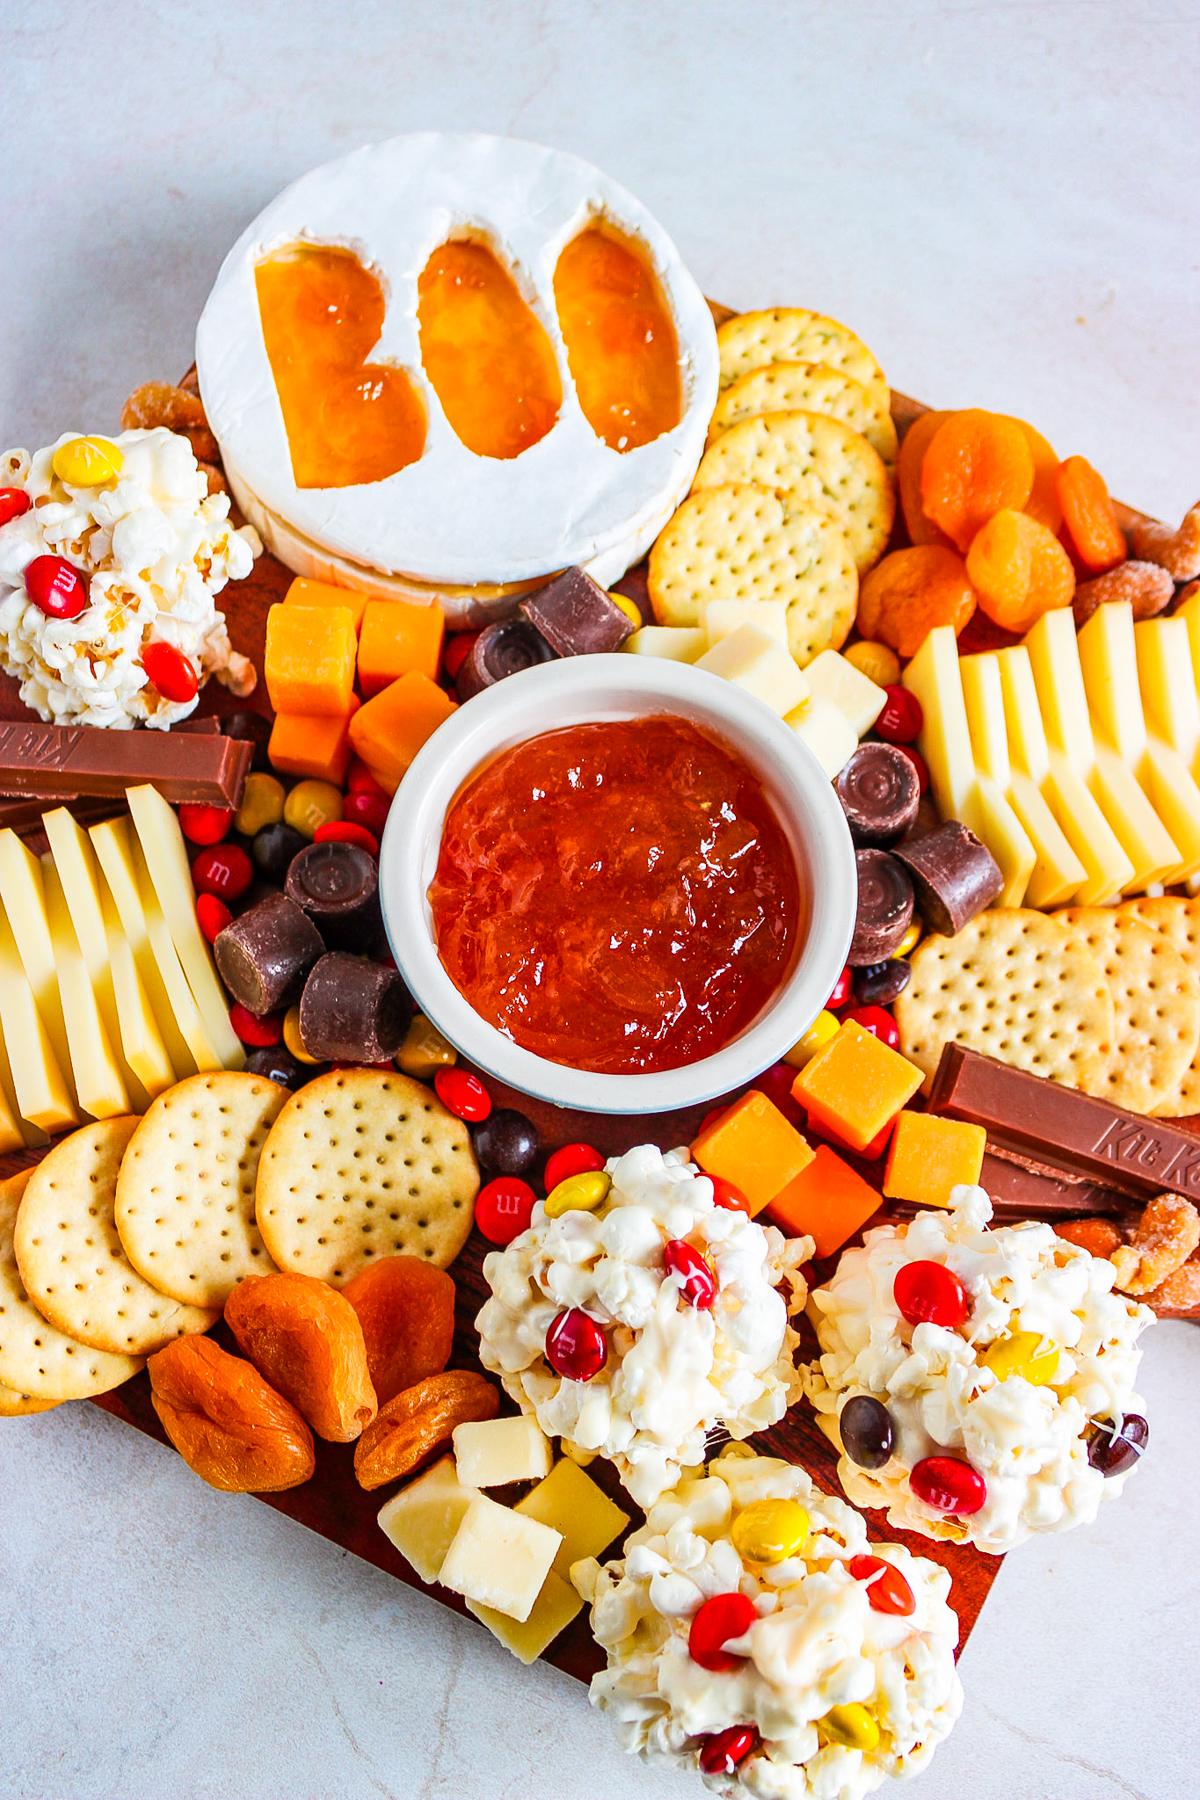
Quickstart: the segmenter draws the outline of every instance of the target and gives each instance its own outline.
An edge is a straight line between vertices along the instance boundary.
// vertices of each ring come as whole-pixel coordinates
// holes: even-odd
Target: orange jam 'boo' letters
[[[349,250],[296,244],[273,253],[256,264],[255,277],[264,340],[283,415],[295,483],[300,489],[349,487],[383,480],[422,457],[427,421],[422,398],[402,368],[365,361],[380,337],[387,305],[380,279]]]
[[[577,235],[560,253],[553,281],[557,312],[580,405],[592,429],[611,448],[623,453],[640,447],[677,426],[683,413],[678,344],[670,313],[653,270],[638,245],[608,226],[592,225]]]

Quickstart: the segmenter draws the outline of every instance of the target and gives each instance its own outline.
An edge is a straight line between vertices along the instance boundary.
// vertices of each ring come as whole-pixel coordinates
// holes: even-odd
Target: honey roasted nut
[[[1129,560],[1093,579],[1077,584],[1072,604],[1076,628],[1081,628],[1103,604],[1130,602],[1134,622],[1154,617],[1163,611],[1173,596],[1174,584],[1168,572],[1154,562]]]
[[[354,1455],[355,1472],[360,1485],[369,1491],[404,1478],[451,1443],[454,1429],[461,1424],[495,1418],[499,1409],[499,1391],[481,1375],[470,1371],[454,1371],[433,1375],[396,1395],[380,1412],[359,1440]]]
[[[1098,1258],[1111,1258],[1113,1254],[1124,1242],[1122,1233],[1110,1219],[1099,1216],[1055,1222],[1055,1235],[1087,1251],[1092,1256]]]
[[[148,1360],[153,1406],[172,1444],[192,1469],[211,1486],[225,1492],[279,1492],[302,1484],[313,1475],[315,1460],[312,1434],[297,1410],[265,1381],[251,1363],[227,1353],[206,1336],[179,1338]]]
[[[1116,1285],[1122,1292],[1139,1297],[1155,1290],[1185,1263],[1200,1243],[1200,1214],[1192,1203],[1174,1194],[1164,1193],[1156,1196],[1149,1202],[1129,1242],[1114,1251],[1111,1258],[1116,1272]]]
[[[209,427],[203,404],[198,393],[169,383],[151,381],[136,389],[125,402],[121,417],[123,430],[165,428],[186,436],[199,463],[220,464],[220,449]]]
[[[1200,501],[1185,514],[1177,531],[1156,521],[1140,520],[1133,525],[1129,534],[1131,551],[1135,557],[1159,565],[1167,571],[1175,582],[1188,582],[1200,576]]]
[[[295,1273],[273,1273],[244,1280],[229,1297],[224,1317],[240,1348],[270,1385],[296,1408],[320,1438],[334,1442],[353,1442],[377,1414],[377,1397],[369,1371],[363,1331],[355,1309],[344,1296],[320,1279]]]

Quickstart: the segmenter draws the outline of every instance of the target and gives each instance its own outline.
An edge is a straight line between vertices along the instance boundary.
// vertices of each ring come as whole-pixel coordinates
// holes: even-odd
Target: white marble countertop
[[[734,305],[804,303],[844,318],[868,340],[895,386],[938,405],[980,404],[1029,417],[1064,454],[1082,451],[1127,502],[1175,519],[1200,491],[1200,356],[1196,248],[1200,240],[1200,15],[1191,0],[879,5],[879,0],[487,5],[243,0],[115,8],[88,0],[7,0],[0,63],[5,173],[0,192],[0,444],[38,444],[69,428],[110,430],[131,387],[187,367],[195,320],[222,256],[246,221],[291,177],[357,144],[413,128],[476,128],[525,135],[587,155],[633,189],[671,231],[707,292]],[[481,1631],[247,1498],[210,1493],[173,1456],[90,1405],[0,1424],[0,1793],[21,1800],[419,1800],[642,1800],[704,1790],[621,1757],[575,1683],[548,1667],[525,1671]],[[961,1724],[912,1791],[922,1800],[1183,1800],[1195,1795],[1194,1683],[1200,1602],[1195,1496],[1200,1489],[1200,1330],[1172,1323],[1150,1333],[1141,1383],[1153,1425],[1152,1452],[1124,1495],[1092,1527],[1022,1548],[1006,1562],[961,1664],[967,1699]]]

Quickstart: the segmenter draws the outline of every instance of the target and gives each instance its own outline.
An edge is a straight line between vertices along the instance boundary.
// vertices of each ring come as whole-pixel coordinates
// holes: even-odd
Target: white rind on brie
[[[241,236],[222,267],[197,329],[197,365],[207,416],[239,488],[316,547],[368,570],[451,584],[524,581],[575,564],[593,565],[611,582],[641,553],[689,487],[700,459],[720,376],[715,328],[705,299],[663,229],[634,197],[582,159],[524,142],[481,135],[421,133],[365,148],[305,175],[275,199]],[[264,256],[298,241],[349,248],[381,278],[388,301],[383,331],[368,360],[395,363],[407,372],[424,398],[429,426],[423,457],[381,482],[337,489],[297,489],[259,315],[254,268]],[[558,421],[547,435],[511,461],[477,456],[457,439],[420,364],[417,279],[433,251],[448,240],[465,234],[488,242],[551,337],[562,381],[563,401]],[[553,275],[562,248],[597,218],[636,240],[649,257],[671,313],[680,348],[683,417],[675,429],[626,454],[611,449],[596,435],[579,407],[554,306]]]

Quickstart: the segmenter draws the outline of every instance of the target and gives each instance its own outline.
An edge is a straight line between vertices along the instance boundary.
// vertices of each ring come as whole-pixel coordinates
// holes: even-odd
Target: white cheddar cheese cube
[[[843,711],[830,700],[814,695],[786,715],[784,721],[810,749],[827,777],[833,781],[858,749],[858,737],[851,722]]]
[[[16,1100],[22,1118],[50,1134],[80,1123],[74,1100],[41,1017],[6,914],[0,908],[0,1030],[11,1049],[11,1070]]]
[[[97,1007],[94,992],[70,916],[62,884],[52,857],[48,853],[42,860],[47,919],[51,933],[75,1087],[81,1109],[98,1119],[126,1115],[131,1110],[128,1093]]]
[[[461,1596],[524,1623],[529,1618],[562,1541],[560,1532],[480,1495],[471,1501],[443,1562],[439,1581]]]
[[[783,602],[752,600],[717,600],[701,606],[702,623],[706,633],[708,647],[712,648],[744,625],[753,625],[765,632],[784,648],[788,649],[787,608]]]
[[[885,690],[866,676],[836,650],[826,649],[808,664],[804,671],[814,698],[822,698],[833,703],[847,716],[859,739],[872,727],[887,701]]]
[[[386,1502],[377,1516],[380,1527],[423,1582],[437,1582],[447,1552],[477,1492],[459,1482],[453,1458],[447,1454]]]
[[[709,648],[707,632],[702,628],[682,628],[655,626],[645,626],[634,632],[623,644],[622,650],[627,653],[658,657],[693,664]]]
[[[1139,684],[1146,727],[1158,733],[1191,769],[1200,751],[1200,706],[1186,622],[1177,615],[1171,618],[1158,618],[1137,622],[1133,627]]]
[[[69,1050],[51,936],[45,910],[45,896],[41,864],[10,828],[0,830],[0,895],[24,970],[62,1077],[75,1103]]]
[[[239,1070],[245,1063],[245,1052],[229,1021],[227,1000],[219,981],[209,947],[200,930],[195,914],[195,899],[186,844],[175,811],[151,785],[128,788],[126,798],[153,886],[181,965],[203,1021],[205,1031],[223,1067]]]
[[[752,694],[782,717],[797,708],[809,695],[809,683],[787,650],[757,626],[747,623],[706,652],[695,666],[727,679]]]
[[[527,1619],[522,1624],[505,1614],[468,1599],[467,1608],[491,1633],[523,1663],[532,1664],[583,1608],[583,1601],[572,1585],[552,1570],[548,1575]]]
[[[480,1489],[528,1480],[536,1480],[549,1475],[552,1460],[550,1444],[533,1415],[521,1415],[462,1424],[454,1429],[453,1448],[460,1481],[468,1486]]]
[[[598,1555],[616,1539],[629,1523],[629,1518],[576,1463],[564,1457],[543,1480],[519,1502],[515,1510],[558,1531],[563,1538],[552,1567],[563,1580],[569,1580],[571,1564],[583,1558]]]
[[[106,883],[116,907],[122,930],[131,951],[153,1017],[158,1026],[177,1080],[196,1073],[198,1067],[173,1011],[165,979],[153,950],[142,900],[129,820],[123,817],[93,825],[89,831]],[[170,942],[169,960],[176,985],[187,989]],[[188,991],[187,1000],[192,1013],[195,1007]]]

